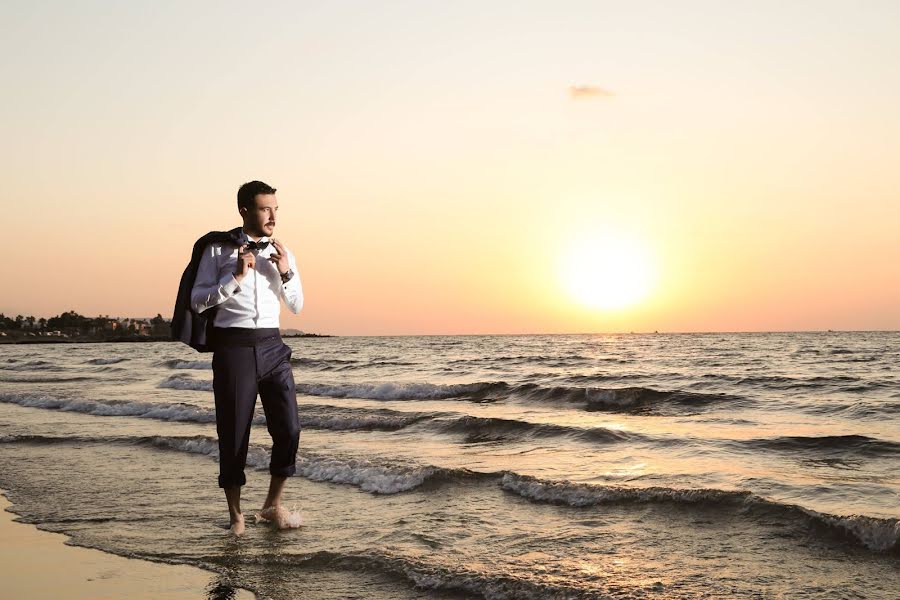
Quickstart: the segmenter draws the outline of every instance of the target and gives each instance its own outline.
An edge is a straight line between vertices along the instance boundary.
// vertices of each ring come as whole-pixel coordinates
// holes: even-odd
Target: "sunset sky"
[[[91,316],[171,316],[177,285],[195,240],[208,231],[239,226],[235,192],[243,182],[259,178],[278,189],[279,221],[275,232],[297,256],[306,302],[299,316],[282,307],[281,327],[345,335],[900,329],[900,2],[486,2],[226,2],[6,2],[2,9],[2,209],[8,247],[1,268],[0,312],[49,317],[70,309]],[[572,285],[588,282],[598,300],[610,299],[619,278],[639,270],[642,295],[614,308],[584,301]],[[619,270],[599,270],[584,248],[601,248]]]

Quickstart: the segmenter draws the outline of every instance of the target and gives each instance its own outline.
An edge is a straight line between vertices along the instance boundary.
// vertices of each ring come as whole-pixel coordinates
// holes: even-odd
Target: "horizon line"
[[[324,334],[319,333],[315,335],[335,337],[450,337],[473,336],[531,336],[550,335],[554,336],[577,335],[679,335],[702,334],[756,334],[779,333],[900,333],[900,329],[817,329],[813,330],[756,330],[734,331],[718,331],[714,330],[704,331],[623,331],[595,332],[575,332],[567,333],[563,332],[543,333],[459,333],[383,334]],[[305,333],[313,333],[290,327],[280,329],[291,329]]]

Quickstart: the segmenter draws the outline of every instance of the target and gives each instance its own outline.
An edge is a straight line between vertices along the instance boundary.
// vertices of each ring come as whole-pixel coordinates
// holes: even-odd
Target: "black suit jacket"
[[[241,226],[228,231],[211,231],[196,241],[194,245],[190,261],[182,275],[176,298],[174,312],[171,324],[172,339],[186,344],[200,352],[211,352],[210,335],[213,323],[218,306],[213,306],[201,313],[194,312],[191,307],[191,294],[203,251],[209,243],[229,241],[233,242],[236,246],[240,246],[244,239]]]

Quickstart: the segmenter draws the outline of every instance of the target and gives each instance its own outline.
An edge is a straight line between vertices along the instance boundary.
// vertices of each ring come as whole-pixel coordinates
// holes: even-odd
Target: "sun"
[[[612,310],[630,307],[645,299],[653,288],[656,278],[653,258],[646,245],[635,238],[625,234],[614,232],[604,232],[586,236],[572,241],[561,257],[559,274],[563,286],[574,299],[593,308]]]

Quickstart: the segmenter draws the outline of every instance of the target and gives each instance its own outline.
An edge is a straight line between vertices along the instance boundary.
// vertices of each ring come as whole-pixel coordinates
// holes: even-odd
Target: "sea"
[[[900,332],[830,332],[324,337],[283,338],[291,351],[301,423],[297,474],[287,480],[284,504],[302,514],[302,528],[280,531],[252,519],[267,495],[270,446],[261,402],[257,402],[242,501],[248,529],[240,538],[229,533],[226,500],[217,483],[218,467],[211,357],[177,342],[1,345],[0,350],[0,485],[21,520],[71,537],[71,543],[129,557],[202,567],[218,574],[206,593],[210,599],[230,599],[238,586],[270,599],[424,598],[549,599],[616,598],[900,598]]]

